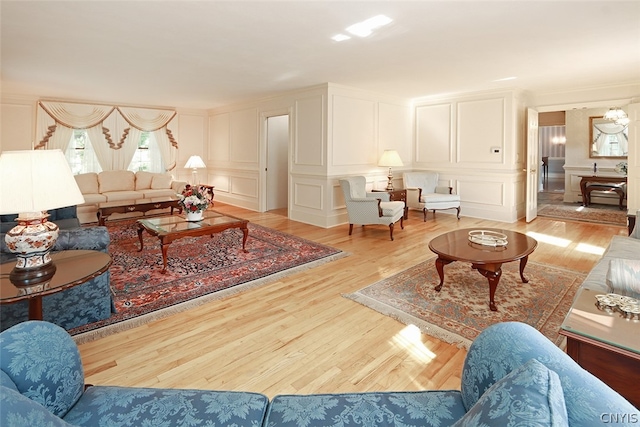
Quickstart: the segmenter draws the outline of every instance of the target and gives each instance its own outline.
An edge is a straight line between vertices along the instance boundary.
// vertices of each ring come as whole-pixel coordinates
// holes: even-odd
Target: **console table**
[[[616,187],[627,183],[627,176],[580,176],[581,179],[580,184],[581,193],[584,206],[588,206],[590,200],[589,193],[587,190],[587,185],[590,183],[594,183],[603,185],[603,188],[598,190],[606,190],[607,185],[612,189]],[[622,207],[622,197],[621,195],[620,204],[621,209]]]

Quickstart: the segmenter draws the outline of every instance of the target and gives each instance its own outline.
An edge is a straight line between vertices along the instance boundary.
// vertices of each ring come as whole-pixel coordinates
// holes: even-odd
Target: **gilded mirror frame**
[[[609,120],[604,119],[600,116],[589,117],[589,139],[588,144],[589,158],[627,159],[628,147],[628,127],[625,125],[619,125]]]

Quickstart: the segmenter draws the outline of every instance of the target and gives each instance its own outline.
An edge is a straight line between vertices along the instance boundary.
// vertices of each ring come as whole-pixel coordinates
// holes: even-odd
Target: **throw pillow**
[[[135,174],[135,190],[150,189],[152,180],[154,174],[150,172],[142,171],[137,171]]]
[[[560,380],[557,374],[536,360],[531,360],[517,368],[490,387],[460,420],[453,427],[474,426],[520,426],[524,425],[547,426],[568,426],[568,419],[563,392]]]
[[[171,188],[172,179],[171,175],[167,174],[154,174],[151,183],[151,189],[167,189]]]
[[[640,260],[614,258],[609,261],[609,267],[606,278],[606,282],[610,292],[635,298],[640,298]]]

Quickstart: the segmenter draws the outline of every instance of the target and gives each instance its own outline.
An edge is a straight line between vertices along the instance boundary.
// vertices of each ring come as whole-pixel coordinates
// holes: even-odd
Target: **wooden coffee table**
[[[140,212],[145,213],[151,210],[169,208],[171,208],[171,214],[173,214],[173,210],[178,209],[180,213],[182,210],[178,203],[180,199],[178,196],[166,196],[164,197],[160,197],[148,199],[128,200],[105,202],[99,203],[98,206],[97,216],[99,225],[104,226],[107,218],[114,213],[121,213]]]
[[[520,275],[523,283],[529,283],[523,273],[528,260],[528,255],[532,253],[538,245],[536,240],[521,233],[507,230],[491,229],[486,230],[501,233],[507,236],[508,245],[501,247],[486,246],[470,242],[467,234],[474,229],[460,229],[440,235],[429,242],[429,249],[438,255],[435,264],[441,281],[434,289],[439,292],[442,288],[444,280],[444,266],[455,261],[469,262],[478,272],[488,279],[490,300],[489,306],[492,311],[497,311],[494,296],[502,273],[501,266],[505,263],[520,260]]]
[[[143,251],[143,239],[142,234],[145,230],[150,234],[159,238],[161,246],[163,261],[163,267],[162,274],[166,273],[168,246],[175,240],[186,237],[194,237],[218,233],[231,228],[239,228],[243,231],[242,250],[247,253],[245,247],[248,236],[248,220],[222,214],[215,211],[205,211],[202,220],[193,222],[187,220],[183,215],[165,216],[146,219],[139,219],[137,222],[137,230],[140,243],[140,247],[139,251]]]

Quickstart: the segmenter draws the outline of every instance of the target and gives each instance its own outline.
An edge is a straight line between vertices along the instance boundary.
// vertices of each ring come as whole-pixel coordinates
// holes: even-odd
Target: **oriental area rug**
[[[529,261],[525,269],[525,277],[529,279],[529,283],[521,283],[518,262],[503,264],[501,278],[494,297],[499,311],[493,312],[489,310],[489,289],[488,280],[482,276],[467,263],[455,262],[444,266],[445,281],[440,293],[433,289],[439,282],[434,257],[395,275],[382,280],[356,292],[344,296],[403,323],[415,325],[424,333],[446,342],[467,348],[480,332],[492,324],[509,321],[523,322],[535,327],[558,346],[563,345],[563,337],[558,334],[561,325],[571,306],[577,290],[585,278],[586,274]]]
[[[77,343],[85,342],[142,324],[195,306],[258,286],[274,282],[283,277],[347,255],[340,250],[255,224],[248,223],[249,235],[246,244],[247,253],[242,251],[242,232],[238,229],[229,229],[211,236],[187,237],[172,242],[168,249],[168,265],[166,274],[162,274],[162,257],[159,239],[143,232],[144,249],[138,253],[139,243],[135,219],[107,223],[111,241],[109,249],[113,262],[110,268],[112,290],[116,312],[108,319],[70,330]]]
[[[616,207],[591,207],[584,207],[579,204],[563,204],[561,205],[544,205],[538,209],[538,216],[544,217],[555,218],[565,220],[570,220],[590,222],[623,226],[627,225],[627,210],[620,210]]]

